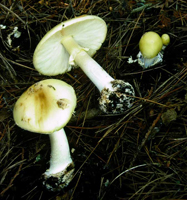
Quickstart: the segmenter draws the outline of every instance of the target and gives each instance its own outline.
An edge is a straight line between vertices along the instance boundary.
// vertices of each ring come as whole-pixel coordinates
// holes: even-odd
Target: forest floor
[[[51,0],[1,0],[0,7],[0,122],[0,199],[7,200],[77,200],[82,199],[97,200],[143,200],[147,199],[162,200],[187,199],[187,5],[185,0],[101,0],[97,1],[87,0],[73,0],[69,1]],[[100,111],[98,105],[99,92],[97,89],[80,68],[74,69],[67,73],[53,77],[45,76],[38,73],[33,66],[33,53],[41,38],[53,27],[59,23],[85,14],[99,16],[106,22],[108,30],[106,39],[93,58],[113,77],[129,82],[135,88],[135,99],[132,107],[120,114],[105,114]],[[20,128],[15,124],[12,113],[15,102],[24,91],[33,84],[48,78],[56,78],[65,81],[74,87],[77,97],[77,106],[74,115],[65,128],[75,165],[75,175],[68,187],[59,192],[50,192],[42,185],[41,176],[49,166],[50,150],[49,136],[26,131]],[[146,31],[155,31],[160,35],[167,33],[171,39],[170,43],[165,49],[163,62],[147,69],[142,69],[137,62],[129,64],[128,60],[131,56],[134,60],[139,51],[139,40]],[[21,35],[15,37],[16,27]]]

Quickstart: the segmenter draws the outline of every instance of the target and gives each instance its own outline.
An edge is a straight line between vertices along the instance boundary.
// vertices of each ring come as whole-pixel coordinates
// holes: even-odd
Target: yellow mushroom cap
[[[156,33],[152,31],[148,32],[146,32],[141,38],[139,44],[139,48],[141,52],[144,57],[149,59],[153,58],[161,51],[163,44],[161,37]]]
[[[55,79],[47,79],[36,83],[27,89],[19,98],[15,104],[13,112],[14,122],[20,127],[26,130],[33,132],[48,134],[61,129],[67,124],[73,113],[76,105],[76,96],[73,87],[63,81]]]
[[[163,44],[163,45],[167,46],[170,42],[170,36],[167,34],[163,34],[161,37]]]

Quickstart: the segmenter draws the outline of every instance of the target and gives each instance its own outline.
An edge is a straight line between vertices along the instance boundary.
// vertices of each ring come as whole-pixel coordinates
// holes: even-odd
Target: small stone
[[[161,117],[164,124],[167,126],[173,121],[175,121],[177,118],[177,112],[173,109],[168,109],[167,111],[163,113]]]

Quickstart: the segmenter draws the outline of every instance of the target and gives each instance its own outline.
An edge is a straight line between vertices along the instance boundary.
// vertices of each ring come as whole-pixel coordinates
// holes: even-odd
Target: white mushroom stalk
[[[24,129],[32,132],[45,134],[49,134],[51,146],[51,150],[50,165],[49,169],[43,174],[43,183],[49,191],[59,191],[65,187],[69,184],[73,177],[74,168],[74,164],[71,158],[69,146],[67,138],[65,133],[64,128],[70,119],[73,113],[76,106],[76,96],[74,90],[71,86],[64,82],[56,79],[46,79],[35,84],[28,88],[20,97],[15,104],[13,112],[14,119],[16,124],[20,127]]]
[[[115,81],[114,80],[99,64],[86,53],[86,49],[85,49],[77,44],[77,43],[73,38],[72,36],[64,36],[61,41],[62,44],[70,55],[70,62],[75,62],[84,72],[94,84],[98,89],[100,92],[106,87],[112,90],[112,88],[111,81]]]
[[[64,170],[69,165],[72,163],[72,159],[70,153],[68,142],[64,128],[60,129],[62,130],[56,131],[54,132],[49,135],[50,139],[51,148],[50,165],[49,169],[44,173],[45,175],[50,176],[50,175],[58,173]]]
[[[43,183],[46,187],[48,190],[55,191],[59,191],[68,185],[72,179],[74,172],[74,163],[71,157],[68,141],[63,127],[61,130],[57,131],[54,132],[49,135],[50,139],[51,149],[50,162],[50,166],[48,170],[42,175],[44,175],[44,179]],[[56,185],[54,188],[53,184],[53,182],[55,186]]]
[[[105,112],[106,113],[121,113],[132,106],[133,98],[135,94],[133,87],[128,83],[121,80],[116,80],[109,75],[98,63],[87,54],[86,49],[78,45],[77,43],[72,36],[64,36],[61,41],[62,44],[70,55],[70,63],[73,62],[81,68],[98,89],[100,91],[101,95],[99,102],[101,110]]]

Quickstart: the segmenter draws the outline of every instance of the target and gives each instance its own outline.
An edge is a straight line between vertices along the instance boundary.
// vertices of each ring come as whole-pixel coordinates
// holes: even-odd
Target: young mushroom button
[[[141,38],[139,42],[139,47],[140,51],[137,56],[138,58],[138,63],[145,69],[151,66],[153,66],[158,63],[162,62],[163,55],[159,52],[162,50],[163,45],[161,37],[156,33],[152,31],[148,31],[150,32],[146,32]]]
[[[161,38],[164,46],[165,46],[169,45],[170,41],[170,36],[167,34],[162,34]]]
[[[71,158],[70,151],[67,139],[64,128],[70,119],[74,110],[76,106],[76,96],[74,90],[71,86],[64,82],[59,80],[53,79],[48,79],[39,82],[33,85],[24,92],[20,97],[15,104],[13,112],[13,116],[16,124],[20,127],[26,130],[33,132],[45,134],[49,134],[51,146],[51,152],[50,165],[49,169],[45,172],[43,176],[44,180],[43,183],[49,191],[58,191],[62,189],[69,184],[72,179],[74,170],[74,164]]]
[[[47,33],[40,42],[36,48],[34,53],[33,62],[35,67],[41,74],[48,75],[55,75],[64,73],[71,70],[72,66],[76,67],[79,66],[95,85],[97,87],[101,94],[99,101],[101,110],[107,113],[119,113],[123,112],[128,108],[132,107],[133,96],[135,95],[133,87],[128,83],[121,80],[114,80],[96,61],[91,58],[101,46],[106,36],[107,31],[107,27],[105,21],[96,16],[86,15],[84,16],[78,17],[59,24]]]

